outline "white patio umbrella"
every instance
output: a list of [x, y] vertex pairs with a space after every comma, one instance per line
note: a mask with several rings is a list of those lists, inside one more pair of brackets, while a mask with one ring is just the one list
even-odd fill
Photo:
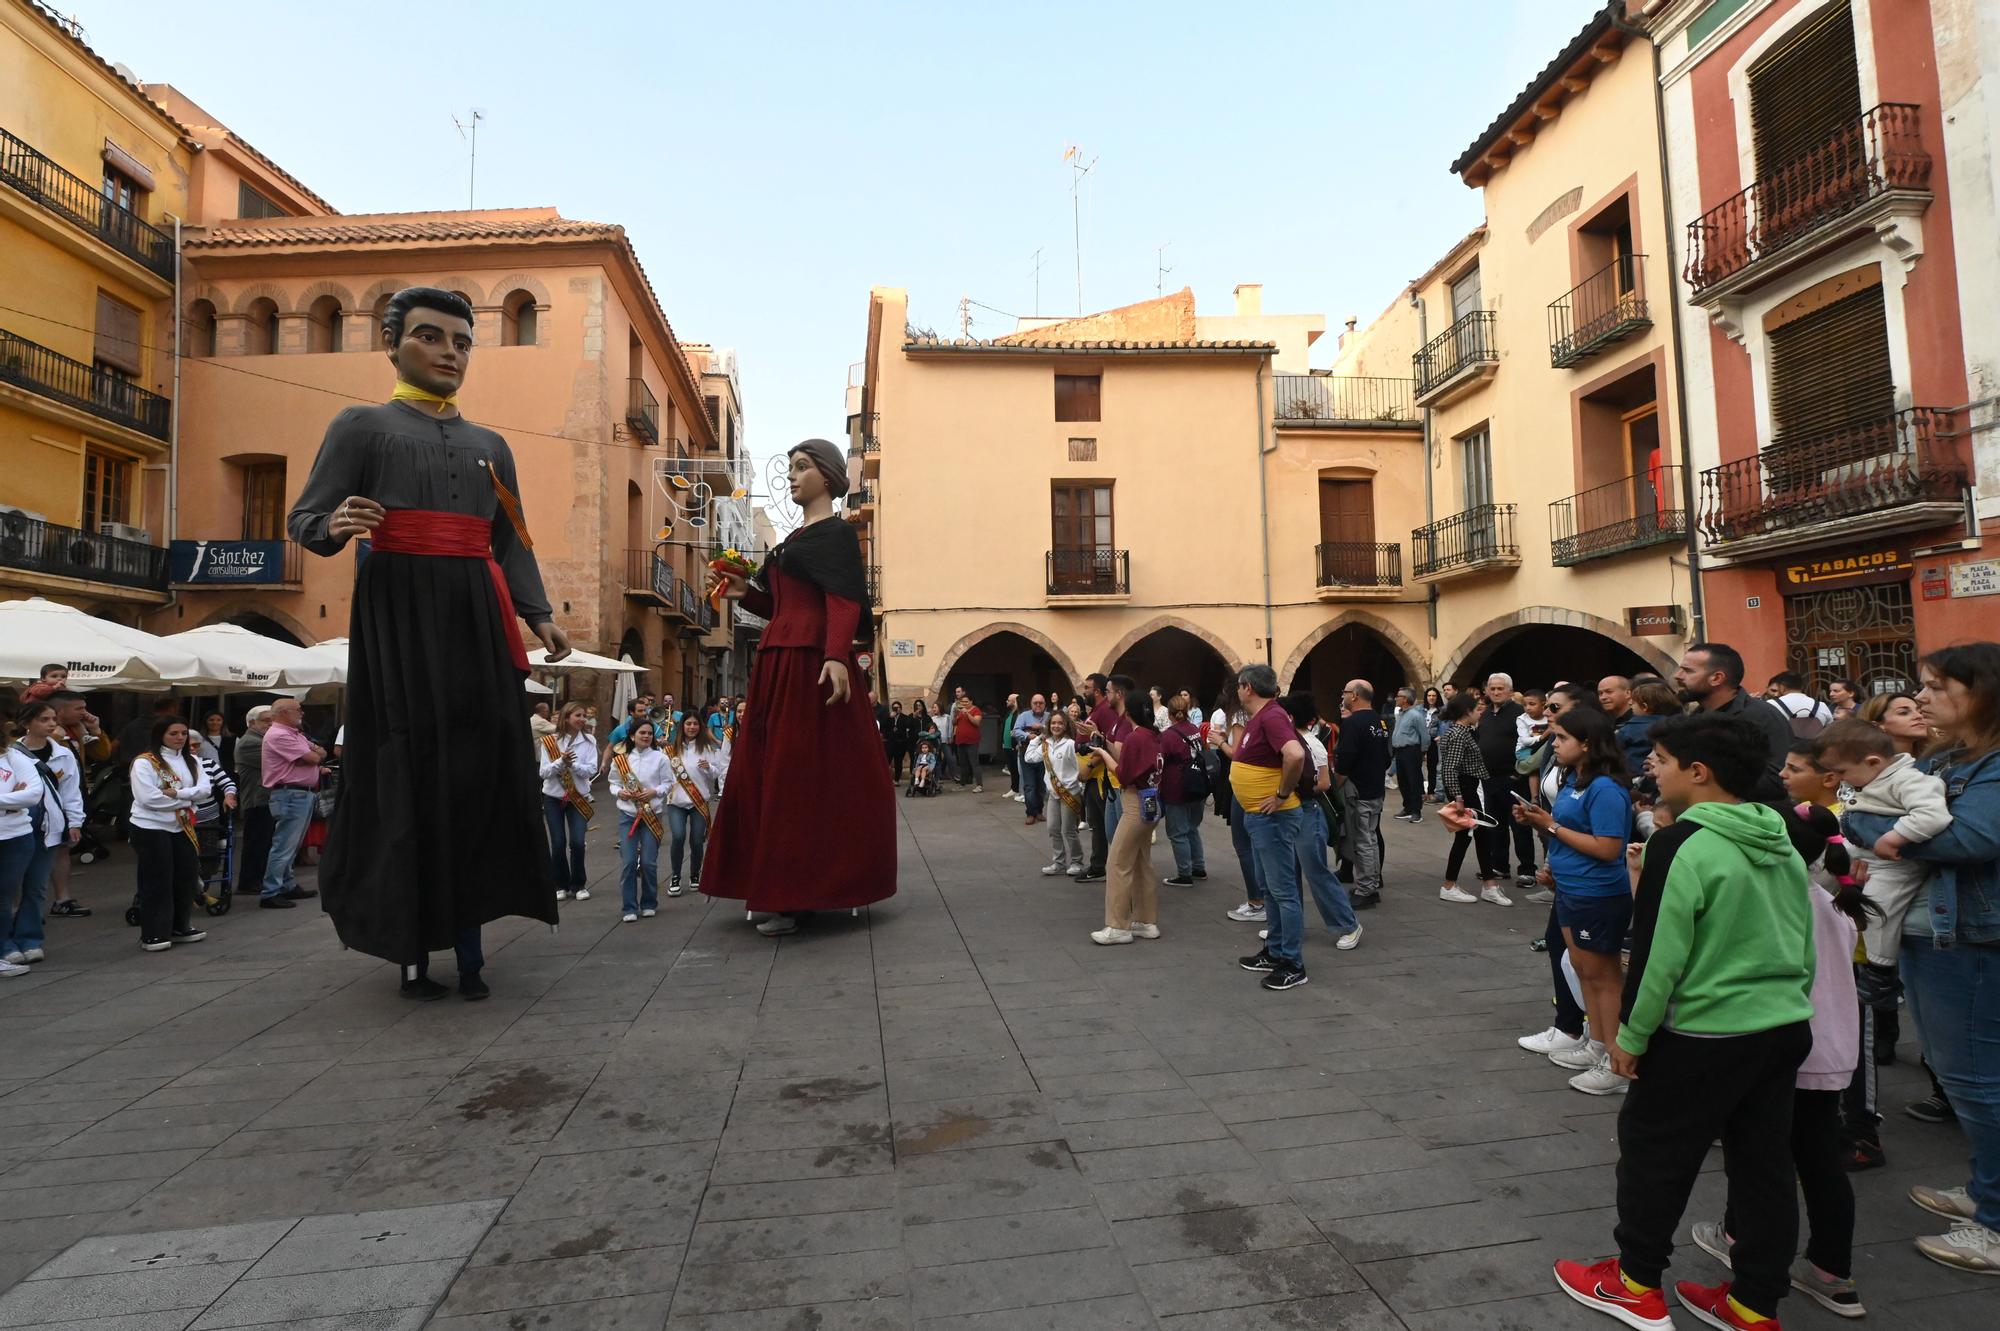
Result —
[[[632, 701], [637, 697], [637, 683], [634, 674], [619, 674], [614, 685], [611, 704], [611, 716], [622, 718], [629, 713]], [[621, 653], [620, 664], [627, 666], [634, 666], [629, 655]]]
[[243, 690], [265, 690], [278, 687], [302, 688], [342, 682], [345, 674], [345, 652], [337, 663], [327, 656], [230, 624], [214, 624], [171, 635], [164, 639], [195, 654], [206, 677]]
[[525, 692], [531, 695], [544, 696], [550, 696], [554, 695], [554, 688], [530, 677], [524, 681]]
[[347, 677], [349, 650], [349, 640], [343, 637], [325, 640], [301, 650], [337, 672], [329, 682], [344, 684]]
[[0, 602], [0, 682], [23, 683], [36, 681], [41, 664], [59, 662], [68, 665], [70, 684], [94, 688], [132, 686], [145, 687], [196, 679], [202, 674], [196, 654], [163, 638], [39, 597]]
[[575, 649], [560, 662], [548, 663], [546, 648], [537, 648], [526, 655], [531, 669], [558, 672], [584, 670], [644, 674], [644, 668], [626, 661], [613, 660], [603, 656]]

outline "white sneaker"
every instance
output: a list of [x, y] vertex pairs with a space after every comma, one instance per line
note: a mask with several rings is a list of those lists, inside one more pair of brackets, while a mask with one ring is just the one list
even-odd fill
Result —
[[581, 901], [589, 900], [591, 896], [589, 889], [585, 888], [578, 888], [572, 894], [574, 900]]
[[1268, 941], [1270, 932], [1268, 929], [1262, 929], [1258, 931], [1258, 939]]
[[569, 892], [565, 889], [557, 889], [555, 893], [555, 899], [560, 902], [569, 899]]
[[1460, 888], [1455, 883], [1442, 886], [1439, 895], [1441, 900], [1454, 903], [1462, 904], [1475, 902], [1478, 898]]
[[1524, 894], [1524, 900], [1534, 904], [1552, 904], [1555, 900], [1555, 893], [1550, 889], [1543, 887], [1539, 887]]
[[1086, 866], [1079, 864], [1071, 864], [1063, 871], [1065, 875], [1073, 878], [1082, 875]]
[[23, 952], [16, 950], [0, 955], [0, 963], [11, 965], [24, 965], [27, 959]]
[[1266, 922], [1267, 918], [1265, 907], [1246, 901], [1226, 913], [1228, 918], [1241, 922]]
[[1953, 1221], [1976, 1219], [1976, 1207], [1965, 1187], [1938, 1189], [1918, 1184], [1909, 1190], [1909, 1199], [1925, 1210]]
[[983, 785], [975, 784], [972, 788], [973, 793], [983, 793]]
[[26, 963], [36, 963], [45, 959], [44, 949], [37, 947], [25, 949], [21, 955]]
[[1351, 932], [1341, 935], [1336, 941], [1335, 945], [1338, 950], [1352, 950], [1356, 948], [1361, 940], [1363, 933], [1363, 927], [1358, 923]]
[[1922, 1236], [1916, 1239], [1917, 1251], [1931, 1260], [1966, 1271], [1989, 1275], [2000, 1274], [2000, 1234], [1975, 1222], [1965, 1221], [1954, 1226], [1947, 1234], [1936, 1236]]
[[1055, 861], [1041, 868], [1040, 873], [1045, 876], [1054, 876], [1064, 873], [1066, 868], [1062, 861]]
[[0, 978], [19, 976], [30, 973], [29, 967], [0, 959]]
[[1608, 1057], [1604, 1045], [1594, 1040], [1588, 1040], [1580, 1045], [1550, 1053], [1547, 1058], [1555, 1065], [1574, 1070], [1587, 1070]]
[[1574, 1089], [1587, 1094], [1600, 1096], [1624, 1093], [1629, 1088], [1629, 1081], [1611, 1070], [1609, 1059], [1607, 1054], [1590, 1068], [1569, 1079], [1569, 1085]]
[[621, 922], [626, 923], [637, 922], [639, 916], [633, 912], [624, 912], [621, 917]]
[[1090, 933], [1091, 940], [1100, 945], [1128, 944], [1134, 941], [1134, 934], [1131, 930], [1107, 928]]
[[1546, 1056], [1560, 1052], [1580, 1049], [1589, 1043], [1587, 1035], [1574, 1037], [1568, 1035], [1559, 1028], [1552, 1026], [1541, 1033], [1517, 1038], [1518, 1046], [1529, 1052]]
[[1161, 935], [1158, 926], [1153, 923], [1144, 923], [1134, 921], [1130, 931], [1135, 938], [1148, 939], [1158, 939]]
[[647, 908], [640, 912], [641, 918], [654, 918], [657, 914], [656, 908]]
[[1515, 903], [1497, 883], [1488, 886], [1481, 891], [1479, 895], [1480, 899], [1489, 903], [1504, 907], [1513, 907]]
[[787, 935], [796, 932], [798, 926], [795, 917], [788, 915], [774, 915], [754, 926], [758, 934], [768, 937]]

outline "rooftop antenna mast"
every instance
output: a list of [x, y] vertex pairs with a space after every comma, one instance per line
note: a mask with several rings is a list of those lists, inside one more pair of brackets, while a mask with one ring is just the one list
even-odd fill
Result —
[[1171, 267], [1164, 265], [1164, 250], [1170, 246], [1172, 242], [1164, 242], [1156, 248], [1156, 296], [1163, 295], [1164, 276], [1174, 271]]
[[1072, 143], [1065, 148], [1064, 158], [1072, 167], [1073, 244], [1075, 253], [1077, 296], [1077, 312], [1080, 317], [1084, 313], [1083, 272], [1080, 237], [1080, 188], [1083, 181], [1093, 170], [1099, 159], [1093, 156], [1086, 165], [1083, 159], [1083, 151], [1080, 146]]
[[468, 193], [468, 210], [474, 207], [476, 180], [476, 140], [478, 123], [483, 119], [483, 112], [476, 107], [469, 111], [467, 120], [461, 120], [456, 114], [451, 118], [461, 137], [469, 142]]
[[962, 296], [958, 305], [959, 327], [960, 338], [969, 340], [971, 336], [971, 321], [970, 308], [971, 304], [969, 296]]
[[1034, 291], [1034, 302], [1031, 308], [1035, 316], [1039, 317], [1039, 275], [1043, 265], [1042, 258], [1043, 250], [1039, 247], [1031, 257]]

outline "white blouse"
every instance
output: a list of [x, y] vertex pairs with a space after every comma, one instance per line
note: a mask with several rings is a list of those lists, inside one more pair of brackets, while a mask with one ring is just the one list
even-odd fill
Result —
[[558, 758], [551, 758], [544, 743], [538, 738], [534, 743], [543, 795], [562, 800], [567, 794], [559, 775], [562, 765], [559, 758], [563, 753], [571, 754], [570, 776], [576, 791], [586, 795], [598, 770], [598, 752], [595, 740], [587, 733], [559, 738]]
[[149, 830], [174, 832], [182, 829], [177, 812], [197, 808], [209, 800], [213, 788], [198, 758], [193, 760], [194, 773], [188, 771], [189, 760], [183, 755], [161, 750], [158, 756], [168, 765], [173, 789], [168, 788], [168, 779], [149, 755], [142, 755], [131, 764], [130, 779], [132, 798], [129, 816], [131, 825]]
[[[699, 791], [712, 808], [721, 791], [729, 760], [729, 751], [723, 748], [706, 749], [690, 748], [680, 755], [680, 763], [689, 780]], [[667, 791], [667, 803], [672, 806], [693, 809], [694, 802], [675, 775], [669, 760], [665, 784]]]
[[[645, 802], [655, 815], [662, 812], [665, 793], [674, 781], [665, 755], [657, 748], [638, 749], [634, 748], [622, 755], [629, 769], [631, 778], [640, 788], [656, 792]], [[607, 776], [619, 810], [623, 813], [636, 816], [639, 812], [638, 801], [625, 797], [626, 778], [618, 769], [617, 754], [608, 765]]]
[[12, 840], [27, 836], [32, 832], [31, 810], [44, 801], [44, 784], [34, 762], [29, 756], [10, 749], [0, 752], [0, 840]]
[[[77, 757], [64, 743], [51, 742], [47, 764], [57, 781], [51, 788], [42, 778], [33, 753], [12, 749], [15, 760], [7, 770], [19, 776], [25, 774], [28, 790], [15, 792], [16, 778], [0, 775], [0, 819], [0, 839], [18, 836], [32, 829], [30, 791], [40, 790], [43, 796], [45, 846], [56, 847], [65, 844], [65, 827], [81, 830], [85, 817]], [[17, 813], [5, 797], [10, 792], [16, 799], [28, 801]]]
[[1035, 742], [1038, 752], [1046, 742], [1044, 759], [1048, 776], [1051, 781], [1073, 795], [1081, 792], [1082, 784], [1075, 745], [1069, 737], [1057, 738], [1042, 737]]

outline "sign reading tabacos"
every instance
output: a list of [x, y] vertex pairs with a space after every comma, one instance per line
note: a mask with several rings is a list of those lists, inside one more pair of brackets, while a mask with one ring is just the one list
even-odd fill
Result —
[[1830, 586], [1861, 585], [1907, 580], [1912, 571], [1911, 555], [1907, 547], [1884, 547], [1862, 552], [1798, 560], [1781, 566], [1778, 571], [1781, 585], [1786, 589], [1798, 591], [1815, 590]]

